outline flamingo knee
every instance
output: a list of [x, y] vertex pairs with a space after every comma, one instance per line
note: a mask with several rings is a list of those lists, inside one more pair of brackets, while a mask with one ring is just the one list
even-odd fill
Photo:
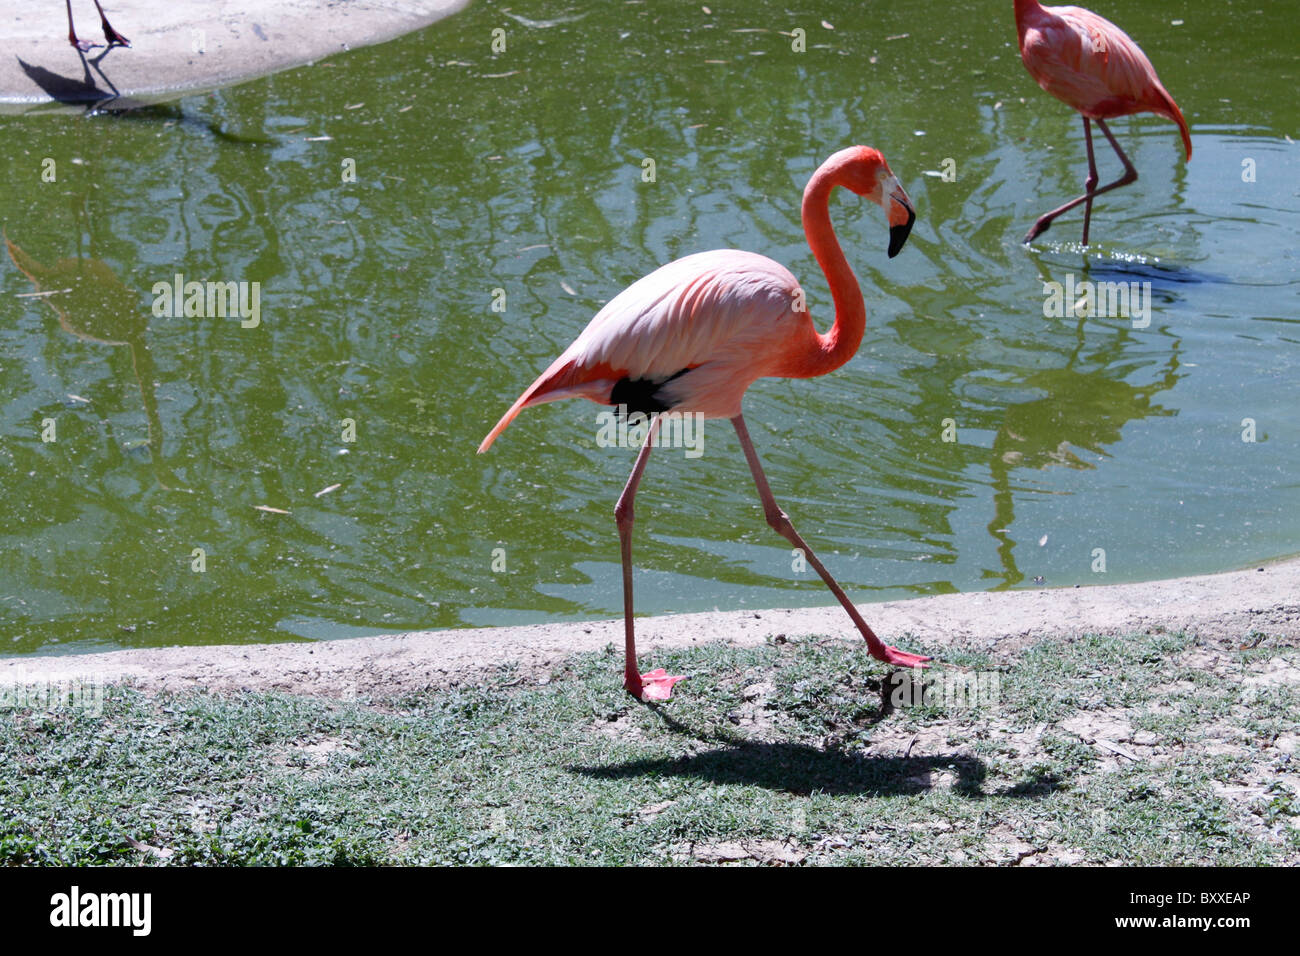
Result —
[[766, 520], [770, 527], [783, 537], [789, 540], [795, 532], [793, 525], [786, 513], [778, 507], [774, 510], [765, 510]]

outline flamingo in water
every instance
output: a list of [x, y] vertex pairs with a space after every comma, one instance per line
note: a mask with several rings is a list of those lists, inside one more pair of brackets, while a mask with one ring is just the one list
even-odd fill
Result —
[[[1106, 119], [1149, 111], [1172, 120], [1179, 126], [1188, 161], [1193, 153], [1189, 131], [1179, 107], [1161, 83], [1152, 64], [1135, 42], [1120, 27], [1091, 11], [1075, 6], [1044, 7], [1036, 0], [1015, 0], [1014, 10], [1022, 62], [1041, 88], [1082, 113], [1089, 167], [1083, 195], [1041, 216], [1022, 240], [1027, 244], [1048, 229], [1055, 218], [1082, 203], [1086, 203], [1082, 243], [1087, 246], [1092, 202], [1099, 195], [1137, 180], [1137, 172], [1106, 124]], [[1123, 176], [1111, 183], [1096, 189], [1098, 179], [1090, 125], [1095, 120], [1124, 166]]]
[[804, 295], [795, 277], [782, 265], [762, 255], [736, 250], [709, 251], [677, 259], [635, 282], [603, 307], [573, 343], [515, 401], [478, 447], [482, 454], [524, 407], [576, 396], [654, 416], [614, 513], [621, 543], [624, 602], [626, 690], [639, 699], [667, 700], [680, 676], [669, 676], [662, 667], [642, 675], [637, 667], [634, 632], [631, 550], [635, 495], [660, 423], [659, 412], [671, 411], [731, 419], [752, 474], [769, 524], [804, 554], [860, 630], [873, 657], [901, 667], [923, 666], [930, 658], [897, 650], [878, 638], [775, 501], [746, 428], [740, 405], [747, 388], [758, 378], [768, 376], [806, 378], [830, 373], [855, 355], [865, 331], [865, 308], [860, 288], [834, 234], [827, 205], [833, 189], [841, 186], [887, 209], [890, 258], [901, 250], [916, 217], [912, 204], [881, 154], [874, 149], [856, 145], [833, 154], [812, 176], [802, 196], [802, 220], [809, 245], [828, 280], [836, 309], [834, 324], [827, 334], [818, 333], [803, 303]]

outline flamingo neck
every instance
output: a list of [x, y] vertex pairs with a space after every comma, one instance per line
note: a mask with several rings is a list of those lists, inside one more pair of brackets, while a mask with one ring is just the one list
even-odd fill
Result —
[[835, 318], [832, 326], [825, 335], [812, 330], [811, 339], [791, 373], [793, 377], [811, 377], [829, 373], [847, 362], [858, 350], [865, 331], [865, 306], [859, 285], [842, 251], [831, 222], [829, 212], [829, 197], [836, 185], [836, 169], [823, 166], [814, 175], [805, 190], [802, 203], [802, 219], [808, 243], [828, 281], [835, 308]]
[[1014, 5], [1014, 15], [1017, 25], [1019, 26], [1031, 15], [1044, 13], [1043, 6], [1036, 0], [1015, 0]]

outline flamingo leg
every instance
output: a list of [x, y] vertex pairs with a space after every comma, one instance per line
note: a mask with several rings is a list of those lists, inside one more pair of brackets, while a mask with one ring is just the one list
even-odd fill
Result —
[[668, 675], [662, 667], [641, 675], [637, 667], [633, 615], [632, 546], [632, 535], [634, 520], [634, 498], [646, 466], [653, 443], [661, 422], [656, 414], [652, 422], [628, 480], [617, 502], [614, 512], [620, 538], [623, 584], [625, 629], [625, 689], [636, 698], [644, 700], [666, 700], [670, 698], [673, 685], [686, 677]]
[[110, 47], [113, 45], [120, 45], [126, 47], [130, 47], [130, 42], [110, 25], [98, 0], [94, 0], [96, 8], [101, 17], [101, 25], [107, 42]]
[[1091, 130], [1091, 123], [1086, 116], [1082, 118], [1085, 131], [1085, 137], [1089, 168], [1088, 176], [1085, 182], [1085, 194], [1090, 195], [1085, 204], [1085, 214], [1082, 239], [1082, 245], [1087, 247], [1089, 234], [1090, 218], [1093, 201], [1092, 197], [1099, 178], [1097, 172]]
[[64, 0], [67, 10], [69, 25], [69, 31], [68, 38], [71, 45], [82, 52], [86, 52], [98, 45], [92, 42], [79, 40], [76, 36], [73, 21], [70, 0]]
[[[101, 24], [108, 46], [119, 45], [130, 48], [130, 42], [113, 28], [107, 19], [98, 0], [94, 0], [97, 9], [101, 17]], [[91, 41], [79, 40], [76, 36], [74, 26], [70, 0], [65, 0], [69, 24], [69, 43], [83, 53], [102, 45]]]
[[[1022, 241], [1027, 245], [1048, 229], [1055, 218], [1082, 203], [1087, 203], [1083, 244], [1087, 245], [1087, 233], [1092, 201], [1098, 196], [1115, 188], [1135, 182], [1138, 178], [1137, 171], [1128, 158], [1103, 120], [1097, 119], [1096, 123], [1110, 143], [1124, 167], [1124, 174], [1115, 181], [1097, 189], [1088, 189], [1085, 194], [1041, 216]], [[1090, 131], [1087, 118], [1084, 118], [1085, 130], [1088, 134], [1087, 139], [1090, 167], [1088, 182], [1094, 184], [1097, 178]]]
[[900, 667], [923, 667], [930, 657], [904, 652], [886, 644], [877, 637], [833, 577], [798, 533], [787, 515], [775, 501], [741, 414], [731, 419], [754, 479], [767, 521], [770, 526], [800, 550], [844, 608], [866, 641], [871, 656]]

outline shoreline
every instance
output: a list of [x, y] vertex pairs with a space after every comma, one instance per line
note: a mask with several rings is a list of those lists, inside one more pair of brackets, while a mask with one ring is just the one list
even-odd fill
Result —
[[[200, 688], [219, 691], [271, 691], [344, 699], [362, 696], [388, 696], [474, 684], [512, 667], [517, 681], [546, 683], [567, 657], [623, 644], [622, 620], [427, 631], [302, 643], [183, 646], [112, 651], [70, 656], [0, 658], [0, 686], [67, 681], [128, 682], [149, 693]], [[1245, 642], [1255, 632], [1300, 643], [1300, 557], [1237, 571], [1132, 584], [953, 594], [857, 605], [870, 625], [886, 642], [908, 649], [919, 641], [941, 652], [942, 647], [979, 648], [1004, 658], [1042, 640], [1062, 640], [1088, 633], [1115, 635], [1182, 631]], [[644, 664], [657, 650], [721, 641], [737, 646], [754, 646], [780, 635], [820, 635], [858, 643], [858, 636], [839, 605], [825, 607], [692, 613], [637, 618], [638, 648]]]
[[361, 0], [324, 10], [312, 0], [214, 0], [197, 8], [162, 0], [132, 0], [130, 4], [114, 3], [106, 12], [132, 45], [106, 50], [98, 16], [89, 5], [74, 8], [78, 38], [101, 44], [83, 56], [69, 44], [67, 12], [62, 4], [14, 5], [0, 14], [5, 29], [7, 57], [0, 59], [0, 113], [23, 113], [35, 109], [82, 109], [96, 105], [131, 108], [234, 85], [354, 49], [378, 44], [423, 28], [462, 10], [469, 0], [407, 0], [400, 4]]

